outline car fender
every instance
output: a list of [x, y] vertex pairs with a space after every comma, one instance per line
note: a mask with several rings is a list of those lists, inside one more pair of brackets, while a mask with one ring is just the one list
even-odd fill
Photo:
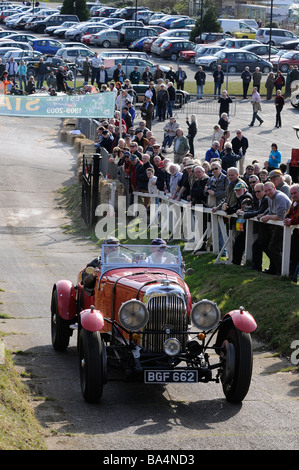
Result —
[[229, 315], [232, 319], [233, 323], [235, 327], [241, 331], [246, 333], [250, 333], [254, 331], [257, 327], [257, 324], [255, 320], [251, 314], [247, 311], [245, 311], [244, 307], [240, 307], [240, 308], [229, 312], [224, 316], [223, 320], [225, 320]]
[[88, 309], [84, 310], [80, 312], [80, 318], [82, 327], [86, 330], [93, 332], [98, 331], [102, 329], [104, 325], [104, 319], [102, 314], [99, 310], [95, 310], [93, 305]]
[[53, 288], [53, 293], [55, 289], [57, 293], [58, 311], [60, 317], [66, 320], [70, 320], [74, 318], [77, 312], [76, 295], [76, 291], [74, 286], [72, 282], [67, 280], [60, 280], [55, 284]]

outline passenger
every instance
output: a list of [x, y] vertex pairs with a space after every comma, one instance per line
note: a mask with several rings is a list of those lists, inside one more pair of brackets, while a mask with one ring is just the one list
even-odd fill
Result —
[[151, 255], [146, 258], [146, 262], [150, 263], [151, 264], [160, 264], [165, 263], [167, 259], [164, 255], [167, 247], [166, 241], [160, 238], [156, 238], [151, 242], [151, 246], [150, 251], [151, 251]]
[[[89, 289], [93, 289], [95, 285], [97, 278], [101, 275], [100, 267], [102, 263], [101, 256], [98, 256], [89, 263], [87, 265], [82, 273], [82, 284]], [[103, 245], [112, 245], [108, 247], [107, 246], [106, 250], [106, 258], [107, 256], [106, 262], [109, 256], [119, 251], [119, 247], [120, 241], [116, 238], [111, 236], [103, 241]], [[93, 270], [87, 268], [95, 268]], [[93, 272], [87, 272], [91, 270]]]

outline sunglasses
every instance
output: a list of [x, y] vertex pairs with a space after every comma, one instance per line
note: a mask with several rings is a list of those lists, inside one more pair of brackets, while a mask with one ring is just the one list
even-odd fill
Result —
[[257, 193], [261, 193], [263, 191], [259, 190], [257, 190], [253, 192]]
[[218, 170], [218, 168], [211, 168], [212, 171], [214, 171]]

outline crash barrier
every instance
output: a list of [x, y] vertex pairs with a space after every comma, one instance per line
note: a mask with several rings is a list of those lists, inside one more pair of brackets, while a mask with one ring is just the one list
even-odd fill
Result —
[[[147, 229], [156, 236], [160, 235], [167, 240], [186, 239], [184, 250], [191, 251], [195, 254], [199, 252], [204, 242], [217, 257], [214, 263], [218, 263], [220, 258], [225, 250], [230, 264], [232, 262], [232, 258], [234, 239], [236, 234], [235, 223], [226, 223], [227, 221], [237, 222], [238, 216], [234, 214], [228, 216], [225, 211], [220, 210], [213, 213], [211, 208], [207, 208], [200, 205], [193, 206], [186, 201], [177, 201], [169, 197], [159, 190], [157, 194], [150, 194], [139, 192], [133, 192], [134, 203], [130, 208], [131, 215], [136, 216], [135, 209], [140, 198], [149, 197], [151, 199], [149, 223]], [[268, 221], [267, 224], [281, 226], [283, 230], [281, 276], [288, 276], [289, 272], [291, 239], [292, 233], [294, 229], [299, 229], [299, 225], [288, 227], [284, 226], [283, 221]], [[252, 259], [252, 245], [257, 237], [254, 228], [255, 223], [263, 223], [256, 218], [246, 219], [245, 242], [245, 246], [243, 258], [244, 264], [250, 263]], [[207, 213], [206, 227], [204, 231], [203, 217]], [[219, 249], [219, 239], [222, 235], [223, 244]]]
[[77, 127], [81, 132], [83, 134], [89, 139], [93, 140], [94, 142], [96, 139], [96, 131], [99, 126], [100, 126], [100, 122], [98, 120], [94, 119], [89, 119], [86, 118], [82, 119], [77, 119]]
[[[197, 114], [219, 115], [219, 110], [220, 104], [218, 103], [219, 95], [206, 95], [204, 94], [202, 99], [198, 99], [197, 95], [189, 95], [189, 99], [179, 107], [175, 110], [177, 114], [187, 114], [190, 116], [192, 114], [198, 115]], [[236, 116], [236, 101], [235, 96], [230, 96], [232, 102], [229, 106], [229, 116]]]

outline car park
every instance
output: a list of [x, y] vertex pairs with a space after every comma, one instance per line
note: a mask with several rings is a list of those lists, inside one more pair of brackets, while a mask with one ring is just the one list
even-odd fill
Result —
[[242, 48], [245, 46], [252, 44], [257, 44], [261, 45], [261, 43], [257, 40], [253, 39], [239, 38], [241, 39], [231, 38], [227, 38], [224, 43], [223, 46], [223, 47], [230, 48]]
[[[112, 29], [110, 30], [103, 31], [96, 33], [92, 34], [90, 38], [90, 44], [94, 45], [98, 47], [110, 48], [111, 47], [115, 47], [119, 46], [121, 33], [118, 31]], [[82, 42], [84, 42], [83, 39], [82, 37]]]
[[219, 51], [223, 49], [221, 46], [216, 46], [211, 45], [211, 46], [207, 45], [205, 46], [198, 44], [197, 44], [194, 49], [194, 50], [181, 51], [180, 54], [180, 60], [188, 61], [191, 63], [196, 63], [196, 59], [200, 56], [208, 55], [212, 55]]
[[[273, 65], [269, 62], [253, 53], [245, 51], [241, 49], [224, 49], [214, 54], [214, 60], [210, 61], [209, 66], [210, 69], [215, 70], [217, 65], [221, 65], [224, 72], [228, 71], [229, 73], [233, 74], [238, 72], [242, 72], [247, 65], [252, 73], [258, 66], [262, 73], [268, 73], [273, 70]], [[203, 57], [201, 63], [198, 63], [198, 65], [206, 66], [205, 61], [206, 57]]]
[[[270, 28], [259, 28], [257, 31], [256, 35], [256, 39], [263, 43], [268, 44], [274, 45], [278, 46], [283, 44], [285, 42], [293, 40], [299, 40], [298, 36], [290, 31], [282, 29], [274, 28], [273, 27], [270, 31]], [[271, 39], [270, 37], [271, 34]]]
[[274, 56], [278, 54], [279, 50], [273, 46], [266, 45], [260, 44], [251, 44], [243, 47], [241, 48], [247, 51], [255, 53], [256, 54], [261, 57], [269, 57], [269, 46], [270, 48], [270, 56]]
[[[52, 345], [55, 351], [67, 351], [72, 334], [77, 334], [76, 342], [82, 398], [88, 403], [99, 403], [106, 383], [114, 379], [143, 383], [145, 388], [152, 384], [165, 385], [170, 382], [195, 388], [198, 383], [219, 382], [227, 402], [240, 404], [250, 389], [253, 358], [251, 336], [257, 325], [253, 316], [241, 306], [222, 315], [217, 304], [207, 299], [192, 304], [190, 290], [184, 278], [184, 270], [180, 246], [167, 246], [162, 250], [159, 246], [125, 245], [115, 246], [103, 244], [101, 250], [101, 265], [97, 268], [89, 266], [79, 272], [75, 283], [62, 279], [54, 283], [50, 301]], [[88, 287], [84, 285], [88, 276], [93, 277], [96, 268], [100, 271], [95, 286]]]
[[287, 73], [290, 67], [291, 66], [295, 66], [293, 65], [299, 66], [299, 52], [294, 52], [290, 51], [280, 56], [275, 58], [271, 58], [271, 62], [273, 65], [274, 70], [281, 70], [282, 73]]
[[180, 52], [184, 50], [191, 50], [195, 48], [195, 43], [194, 43], [190, 41], [181, 39], [177, 40], [168, 39], [168, 40], [163, 43], [160, 48], [160, 57], [167, 58], [168, 58], [174, 61], [178, 59], [180, 55]]

